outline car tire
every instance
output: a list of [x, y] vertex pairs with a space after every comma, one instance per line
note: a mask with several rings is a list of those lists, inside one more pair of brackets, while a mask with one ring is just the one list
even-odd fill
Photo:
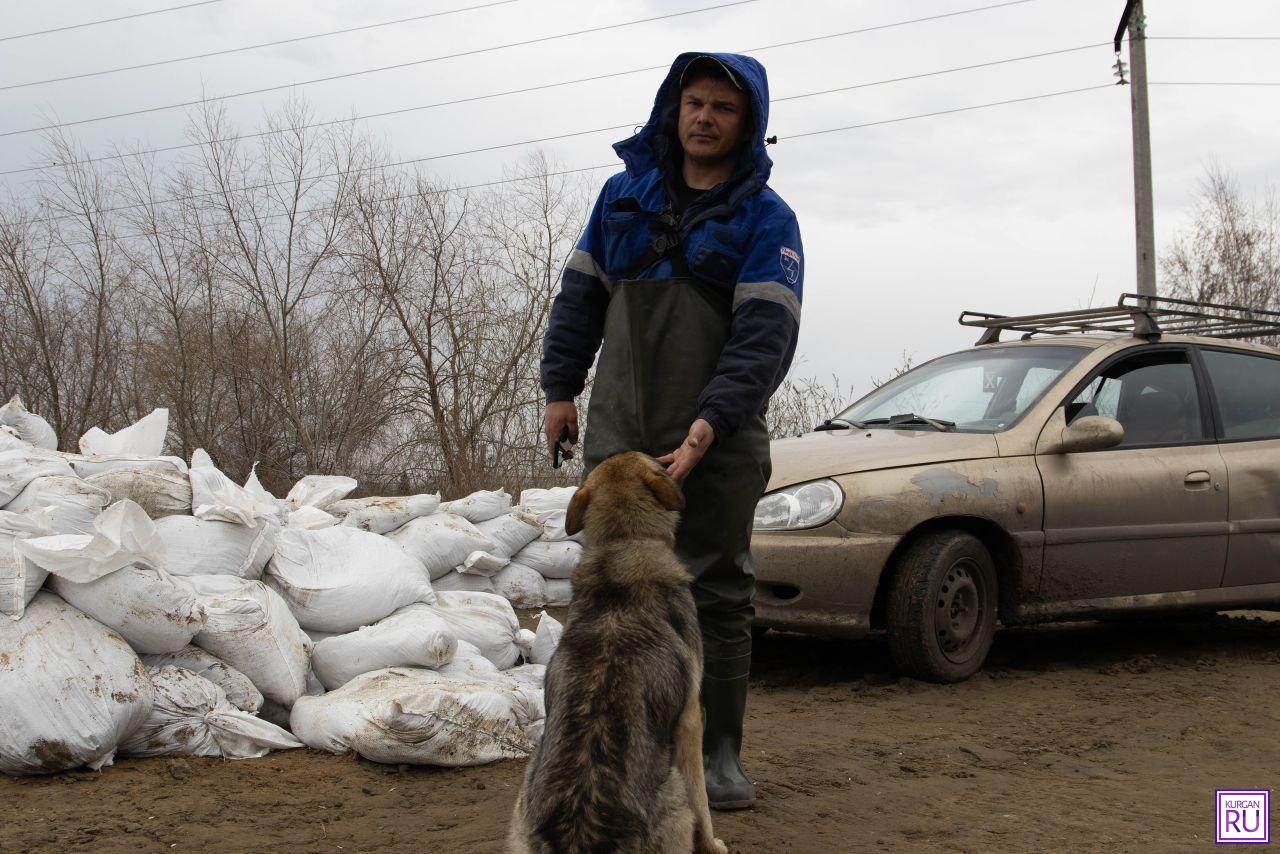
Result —
[[886, 621], [890, 653], [897, 667], [911, 677], [931, 682], [948, 683], [965, 680], [980, 668], [991, 647], [996, 623], [997, 582], [994, 564], [986, 547], [976, 537], [961, 531], [949, 530], [926, 534], [909, 544], [896, 563], [887, 598]]

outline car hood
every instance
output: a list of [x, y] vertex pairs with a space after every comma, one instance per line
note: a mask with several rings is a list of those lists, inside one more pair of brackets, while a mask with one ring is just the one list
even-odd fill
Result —
[[800, 437], [776, 440], [771, 443], [772, 475], [767, 489], [772, 490], [819, 478], [859, 472], [998, 456], [998, 448], [994, 434], [948, 432], [895, 428], [875, 428], [863, 430], [838, 430], [810, 433]]

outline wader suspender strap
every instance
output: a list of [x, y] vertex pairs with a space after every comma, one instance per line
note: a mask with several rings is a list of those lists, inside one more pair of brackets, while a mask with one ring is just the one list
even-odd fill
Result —
[[650, 223], [650, 229], [658, 232], [657, 236], [631, 267], [627, 269], [622, 278], [634, 280], [664, 258], [672, 261], [676, 277], [687, 278], [692, 277], [683, 249], [683, 241], [695, 226], [709, 218], [731, 212], [731, 206], [722, 204], [708, 206], [683, 222], [681, 216], [669, 205], [663, 209], [655, 220]]

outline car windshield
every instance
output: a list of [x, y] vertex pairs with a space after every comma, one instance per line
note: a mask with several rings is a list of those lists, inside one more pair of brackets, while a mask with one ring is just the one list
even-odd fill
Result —
[[[924, 419], [954, 423], [956, 432], [998, 432], [1011, 427], [1021, 416], [1061, 375], [1087, 352], [1087, 348], [1060, 345], [1044, 346], [1021, 345], [978, 349], [944, 356], [905, 373], [875, 390], [839, 414], [835, 420], [893, 429], [932, 429]], [[901, 418], [890, 424], [888, 419], [907, 414], [919, 416], [915, 419]]]

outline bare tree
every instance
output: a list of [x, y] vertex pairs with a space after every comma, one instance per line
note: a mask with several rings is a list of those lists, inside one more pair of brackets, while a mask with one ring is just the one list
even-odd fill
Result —
[[1280, 207], [1273, 189], [1254, 199], [1246, 198], [1235, 178], [1219, 165], [1210, 165], [1202, 181], [1193, 224], [1189, 231], [1177, 236], [1161, 261], [1166, 293], [1175, 297], [1274, 310], [1280, 309]]

